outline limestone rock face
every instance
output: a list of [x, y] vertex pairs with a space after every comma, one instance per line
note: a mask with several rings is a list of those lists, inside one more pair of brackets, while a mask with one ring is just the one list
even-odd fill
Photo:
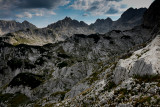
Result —
[[157, 36], [148, 46], [137, 51], [133, 53], [133, 54], [130, 58], [123, 60], [121, 59], [118, 63], [117, 67], [115, 68], [114, 75], [114, 82], [118, 84], [119, 82], [124, 80], [135, 75], [142, 75], [140, 76], [147, 75], [156, 75], [160, 73], [160, 55], [160, 37], [158, 34]]

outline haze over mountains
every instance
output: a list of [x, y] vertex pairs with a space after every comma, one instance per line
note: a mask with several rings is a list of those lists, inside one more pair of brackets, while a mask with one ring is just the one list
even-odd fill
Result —
[[[0, 40], [0, 106], [5, 107], [5, 106], [18, 107], [59, 107], [92, 107], [102, 107], [115, 106], [119, 107], [146, 106], [160, 106], [160, 29], [160, 11], [160, 0], [155, 0], [149, 8], [150, 9], [133, 9], [131, 8], [126, 11], [119, 20], [114, 22], [110, 18], [98, 20], [93, 25], [88, 25], [83, 22], [79, 22], [68, 17], [53, 24], [49, 25], [45, 28], [40, 29], [36, 28], [30, 28], [3, 35]], [[39, 46], [32, 46], [33, 44]]]

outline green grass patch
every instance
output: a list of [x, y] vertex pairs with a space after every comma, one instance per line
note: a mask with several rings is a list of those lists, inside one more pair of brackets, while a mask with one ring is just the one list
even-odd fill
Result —
[[25, 44], [32, 43], [32, 41], [28, 39], [22, 37], [18, 37], [18, 36], [14, 39], [17, 41], [12, 44], [15, 46], [21, 44]]

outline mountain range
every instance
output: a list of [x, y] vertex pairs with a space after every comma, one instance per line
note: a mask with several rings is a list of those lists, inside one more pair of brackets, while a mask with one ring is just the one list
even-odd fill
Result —
[[129, 8], [128, 10], [124, 12], [120, 18], [116, 21], [111, 21], [113, 20], [109, 18], [105, 19], [97, 19], [96, 22], [90, 25], [87, 25], [85, 22], [81, 21], [73, 20], [69, 17], [66, 17], [66, 18], [55, 23], [49, 25], [45, 28], [39, 29], [41, 28], [37, 28], [33, 25], [26, 21], [25, 21], [21, 23], [13, 21], [1, 21], [1, 25], [0, 28], [1, 34], [5, 34], [7, 35], [3, 35], [2, 38], [4, 41], [15, 45], [23, 43], [25, 44], [32, 45], [43, 45], [49, 43], [55, 43], [58, 41], [63, 41], [67, 38], [72, 36], [75, 34], [83, 34], [87, 35], [95, 33], [105, 34], [106, 33], [113, 30], [128, 30], [133, 28], [134, 27], [142, 24], [142, 19], [143, 15], [146, 10], [146, 8], [142, 8], [138, 9]]
[[[65, 19], [52, 24], [45, 28], [41, 29], [26, 29], [3, 35], [0, 41], [0, 106], [5, 107], [73, 107], [111, 107], [109, 106], [118, 107], [139, 107], [160, 106], [160, 30], [160, 12], [156, 10], [160, 10], [160, 0], [155, 0], [147, 10], [143, 11], [141, 15], [137, 15], [139, 9], [130, 9], [121, 16], [120, 21], [113, 22], [110, 18], [103, 20], [97, 20], [96, 23], [106, 27], [107, 28], [114, 23], [119, 23], [126, 22], [121, 25], [117, 25], [116, 29], [108, 30], [104, 33], [94, 31], [94, 33], [78, 33], [73, 29], [78, 26], [78, 32], [85, 28], [89, 28], [96, 25], [88, 25], [83, 22], [79, 22], [67, 17]], [[29, 41], [32, 39], [41, 38], [40, 43], [43, 39], [46, 43], [43, 47], [41, 43], [34, 45], [28, 44], [24, 41], [20, 41], [23, 43], [11, 44], [7, 37], [14, 39], [15, 37], [24, 38]], [[64, 30], [67, 29], [73, 31], [69, 35], [64, 31], [63, 31], [64, 35], [63, 37], [59, 29]], [[52, 38], [52, 37], [56, 38], [51, 42], [47, 43], [44, 38]], [[136, 25], [129, 25], [129, 23], [133, 23]], [[99, 29], [97, 25], [94, 29]], [[58, 40], [59, 36], [61, 36], [61, 40]], [[126, 16], [126, 20], [122, 18]], [[20, 37], [18, 34], [24, 35]], [[56, 44], [52, 42], [56, 40]], [[127, 28], [123, 27], [127, 25]]]
[[0, 35], [1, 35], [13, 32], [20, 30], [27, 29], [27, 28], [36, 29], [37, 27], [36, 26], [32, 24], [27, 21], [24, 21], [21, 23], [14, 21], [8, 21], [0, 20]]

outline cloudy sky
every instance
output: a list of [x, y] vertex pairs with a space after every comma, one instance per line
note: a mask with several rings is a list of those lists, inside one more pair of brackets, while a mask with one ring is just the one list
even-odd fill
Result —
[[51, 23], [53, 23], [57, 21], [62, 19], [67, 16], [73, 18], [71, 19], [76, 19], [80, 21], [84, 21], [89, 24], [95, 22], [96, 18], [104, 19], [108, 17], [112, 17], [112, 20], [117, 20], [124, 11], [131, 7], [136, 8], [147, 7], [147, 9], [154, 0], [0, 0], [0, 19], [3, 20], [14, 20], [22, 22], [22, 21], [27, 20], [32, 23], [39, 27], [44, 27]]

